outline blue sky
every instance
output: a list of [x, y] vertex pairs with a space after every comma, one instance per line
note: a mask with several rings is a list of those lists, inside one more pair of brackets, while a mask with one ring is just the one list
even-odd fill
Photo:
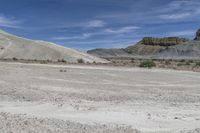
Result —
[[133, 44], [145, 37], [152, 37], [175, 36], [193, 38], [196, 30], [200, 27], [200, 0], [0, 0], [0, 28], [6, 31], [16, 35], [32, 39], [49, 41], [60, 44], [64, 46], [82, 50], [86, 50], [96, 48], [108, 48], [115, 47], [113, 48], [125, 47], [131, 44]]

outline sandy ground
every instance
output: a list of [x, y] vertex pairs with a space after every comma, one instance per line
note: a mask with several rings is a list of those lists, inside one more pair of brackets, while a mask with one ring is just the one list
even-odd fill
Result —
[[175, 132], [180, 133], [200, 133], [200, 73], [195, 72], [155, 69], [145, 69], [135, 68], [115, 67], [68, 65], [67, 66], [57, 65], [25, 64], [17, 63], [0, 63], [0, 133], [56, 133], [74, 132], [81, 133], [137, 133], [141, 132], [160, 133], [160, 132], [167, 133]]

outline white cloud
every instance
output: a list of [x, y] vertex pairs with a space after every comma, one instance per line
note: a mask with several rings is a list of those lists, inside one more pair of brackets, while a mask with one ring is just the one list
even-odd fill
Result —
[[101, 20], [91, 20], [93, 21], [89, 21], [86, 25], [85, 27], [92, 28], [100, 28], [105, 26], [107, 24], [103, 21]]
[[191, 35], [195, 36], [195, 31], [191, 30], [188, 30], [184, 31], [180, 31], [168, 33], [170, 34], [167, 36], [193, 36]]
[[193, 2], [189, 0], [190, 1], [186, 0], [176, 0], [169, 3], [169, 4], [165, 6], [163, 10], [159, 11], [162, 12], [166, 12], [177, 11], [181, 11], [187, 8], [187, 10], [189, 6], [192, 2], [193, 4]]
[[104, 36], [111, 35], [113, 34], [114, 36], [119, 35], [117, 36], [122, 35], [124, 34], [122, 33], [127, 33], [132, 32], [140, 28], [141, 27], [133, 26], [126, 26], [128, 27], [123, 27], [115, 29], [112, 29], [110, 28], [98, 30], [97, 32], [83, 33], [82, 35], [72, 36], [62, 36], [52, 37], [51, 40], [82, 40], [91, 38], [93, 36]]
[[112, 29], [105, 29], [105, 32], [109, 33], [118, 34], [126, 33], [131, 32], [134, 30], [136, 30], [140, 28], [136, 26], [126, 26], [128, 27], [123, 27], [119, 29], [114, 30]]
[[199, 5], [200, 7], [200, 1], [198, 0], [177, 0], [170, 2], [170, 3], [161, 9], [159, 10], [157, 10], [158, 16], [159, 18], [167, 20], [167, 19], [170, 20], [186, 19], [190, 17], [191, 18], [196, 19], [194, 20], [198, 20], [200, 12]]
[[84, 41], [78, 41], [80, 40], [73, 41], [69, 41], [66, 43], [71, 44], [77, 44], [81, 45], [86, 44], [105, 44], [110, 46], [112, 43], [114, 48], [115, 47], [118, 46], [116, 44], [124, 45], [125, 44], [135, 44], [133, 43], [138, 42], [138, 40], [130, 39], [132, 40], [128, 39], [121, 39], [111, 40], [113, 39], [109, 40], [105, 39], [107, 40], [100, 40], [86, 41], [88, 40]]
[[[169, 2], [162, 1], [161, 4], [154, 6], [154, 4], [150, 2], [148, 6], [146, 3], [143, 8], [141, 8], [136, 7], [139, 5], [135, 4], [134, 3], [132, 9], [129, 10], [129, 12], [122, 11], [120, 12], [114, 12], [101, 15], [96, 18], [103, 19], [107, 19], [107, 21], [115, 22], [120, 23], [128, 23], [126, 22], [145, 24], [161, 24], [173, 21], [177, 21], [182, 22], [182, 21], [187, 22], [192, 20], [198, 22], [200, 19], [200, 0], [172, 0]], [[149, 2], [148, 0], [138, 0], [138, 2], [144, 3]], [[148, 11], [143, 11], [144, 7]]]
[[50, 39], [55, 40], [72, 40], [79, 39], [79, 40], [83, 39], [87, 39], [91, 37], [92, 35], [89, 33], [85, 33], [80, 36], [73, 36], [69, 37], [68, 35], [68, 37], [64, 36], [53, 37]]
[[85, 33], [82, 35], [84, 39], [89, 38], [93, 35], [89, 33]]
[[53, 28], [51, 27], [56, 28], [86, 28], [84, 29], [91, 28], [101, 28], [105, 26], [106, 24], [106, 22], [102, 20], [92, 20], [88, 21], [81, 21], [68, 23], [64, 23], [59, 25], [48, 26], [47, 28], [50, 28], [48, 27]]
[[179, 14], [168, 14], [160, 15], [159, 18], [164, 19], [170, 19], [168, 20], [173, 19], [171, 20], [181, 19], [185, 18], [191, 15], [190, 13], [181, 13]]
[[2, 27], [15, 28], [20, 28], [19, 23], [21, 22], [13, 18], [9, 18], [4, 16], [5, 15], [0, 15], [0, 26]]

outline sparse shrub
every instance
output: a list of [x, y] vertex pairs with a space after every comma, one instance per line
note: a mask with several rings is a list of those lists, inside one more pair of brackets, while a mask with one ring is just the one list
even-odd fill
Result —
[[60, 72], [67, 72], [67, 70], [64, 70], [60, 69]]
[[200, 62], [197, 62], [195, 65], [195, 66], [200, 67]]
[[191, 63], [192, 62], [188, 61], [184, 64], [187, 65], [189, 66]]
[[14, 57], [12, 59], [15, 61], [19, 60], [18, 59]]
[[41, 60], [40, 63], [45, 64], [46, 64], [46, 61], [45, 60]]
[[115, 63], [113, 64], [117, 63], [117, 62], [113, 60], [112, 63]]
[[131, 63], [135, 63], [135, 60], [133, 59], [131, 59]]
[[185, 62], [186, 60], [185, 59], [181, 59], [180, 62]]
[[194, 61], [192, 60], [187, 61], [190, 63], [194, 63]]
[[62, 59], [58, 59], [57, 62], [67, 63], [66, 62], [66, 60]]
[[84, 63], [84, 61], [81, 57], [81, 59], [77, 59], [77, 62], [80, 63]]
[[165, 65], [170, 65], [171, 64], [170, 60], [166, 60], [165, 63]]
[[66, 60], [62, 59], [61, 62], [66, 63]]
[[181, 63], [178, 63], [177, 66], [183, 66], [185, 64]]
[[188, 61], [186, 62], [181, 62], [176, 65], [178, 66], [188, 66], [192, 64]]
[[141, 62], [139, 66], [139, 67], [150, 68], [157, 66], [156, 65], [154, 61], [150, 60], [146, 60], [146, 61]]

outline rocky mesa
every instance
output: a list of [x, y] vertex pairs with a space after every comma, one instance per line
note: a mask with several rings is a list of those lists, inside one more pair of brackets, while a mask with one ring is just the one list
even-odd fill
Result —
[[108, 58], [110, 57], [115, 58], [121, 57], [140, 58], [155, 58], [155, 59], [159, 58], [166, 59], [164, 58], [170, 59], [168, 58], [189, 59], [196, 59], [200, 57], [200, 30], [198, 30], [196, 34], [195, 40], [187, 39], [188, 38], [170, 37], [159, 38], [147, 37], [143, 38], [142, 40], [135, 44], [121, 49], [96, 49], [88, 51], [88, 53], [99, 57]]
[[154, 46], [158, 45], [159, 46], [170, 46], [177, 45], [177, 44], [189, 41], [189, 39], [184, 38], [172, 37], [158, 38], [149, 37], [145, 37], [144, 39], [143, 37], [142, 44], [146, 45], [150, 45]]
[[167, 47], [176, 45], [182, 43], [187, 42], [190, 40], [185, 38], [172, 37], [158, 38], [146, 37], [142, 39], [143, 40], [134, 45], [128, 46], [130, 47], [125, 48], [125, 51], [132, 54], [136, 54], [142, 56], [150, 56], [155, 54], [161, 50], [167, 48]]

